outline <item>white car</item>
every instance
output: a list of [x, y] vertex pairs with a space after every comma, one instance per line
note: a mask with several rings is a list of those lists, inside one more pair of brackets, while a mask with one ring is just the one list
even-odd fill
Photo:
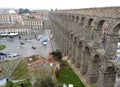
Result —
[[42, 42], [42, 43], [45, 47], [47, 44], [47, 42]]
[[33, 41], [29, 39], [25, 41], [30, 42]]
[[20, 56], [16, 53], [11, 53], [7, 54], [7, 57], [16, 57]]

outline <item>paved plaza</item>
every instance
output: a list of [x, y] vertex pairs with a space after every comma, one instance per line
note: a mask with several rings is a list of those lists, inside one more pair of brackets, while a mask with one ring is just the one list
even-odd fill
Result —
[[[26, 57], [32, 55], [38, 54], [43, 56], [46, 57], [48, 56], [49, 52], [51, 52], [53, 50], [53, 46], [55, 50], [56, 49], [56, 45], [54, 41], [52, 41], [54, 40], [50, 41], [50, 32], [51, 31], [47, 30], [42, 34], [48, 39], [47, 46], [43, 46], [42, 42], [37, 40], [34, 38], [35, 34], [27, 35], [21, 35], [21, 39], [20, 40], [18, 36], [13, 38], [11, 41], [9, 38], [5, 38], [5, 37], [0, 39], [0, 44], [2, 44], [6, 45], [6, 48], [4, 50], [0, 51], [0, 52], [9, 53], [17, 53], [21, 55], [22, 57]], [[25, 38], [30, 39], [32, 39], [27, 41], [26, 41]], [[36, 47], [36, 49], [33, 49], [32, 46]], [[25, 44], [20, 44], [21, 42]]]

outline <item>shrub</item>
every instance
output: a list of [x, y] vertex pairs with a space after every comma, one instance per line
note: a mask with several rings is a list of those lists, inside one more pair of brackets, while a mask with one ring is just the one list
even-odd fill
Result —
[[34, 82], [34, 87], [55, 87], [55, 83], [51, 77], [47, 77], [43, 78], [37, 79], [35, 83]]
[[13, 82], [12, 81], [8, 81], [7, 83], [6, 81], [6, 87], [13, 87]]
[[32, 87], [32, 85], [30, 81], [24, 81], [24, 87]]
[[58, 50], [54, 51], [52, 51], [51, 54], [56, 57], [60, 60], [62, 59], [62, 53]]

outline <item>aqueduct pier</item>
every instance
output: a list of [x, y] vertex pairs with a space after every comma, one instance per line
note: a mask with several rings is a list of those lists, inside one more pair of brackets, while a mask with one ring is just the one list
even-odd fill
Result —
[[116, 51], [118, 50], [118, 46], [117, 45], [119, 41], [120, 31], [120, 7], [104, 7], [102, 8], [95, 8], [79, 9], [61, 10], [51, 11], [49, 12], [49, 16], [51, 23], [51, 29], [54, 36], [54, 38], [59, 46], [60, 50], [62, 51], [64, 55], [68, 57], [71, 62], [80, 74], [86, 80], [87, 84], [91, 85], [92, 84], [96, 84], [96, 87], [115, 87], [116, 79], [118, 76], [120, 72], [120, 61], [116, 59]]

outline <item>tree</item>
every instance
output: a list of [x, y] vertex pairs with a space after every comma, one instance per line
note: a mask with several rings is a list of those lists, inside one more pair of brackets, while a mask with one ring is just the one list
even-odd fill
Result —
[[46, 87], [55, 87], [55, 84], [52, 79], [53, 78], [47, 77], [46, 80], [48, 86]]
[[35, 84], [34, 82], [34, 87], [55, 87], [55, 84], [52, 78], [48, 76], [48, 77], [41, 78], [36, 80]]
[[20, 8], [18, 13], [21, 14], [23, 13], [23, 9], [21, 8]]
[[26, 13], [30, 13], [30, 11], [31, 10], [27, 9], [20, 8], [18, 13], [21, 14]]
[[52, 55], [56, 57], [60, 60], [62, 59], [62, 52], [61, 54], [60, 50], [56, 49], [58, 50], [51, 52]]
[[24, 9], [24, 13], [30, 13], [30, 10], [28, 9]]

